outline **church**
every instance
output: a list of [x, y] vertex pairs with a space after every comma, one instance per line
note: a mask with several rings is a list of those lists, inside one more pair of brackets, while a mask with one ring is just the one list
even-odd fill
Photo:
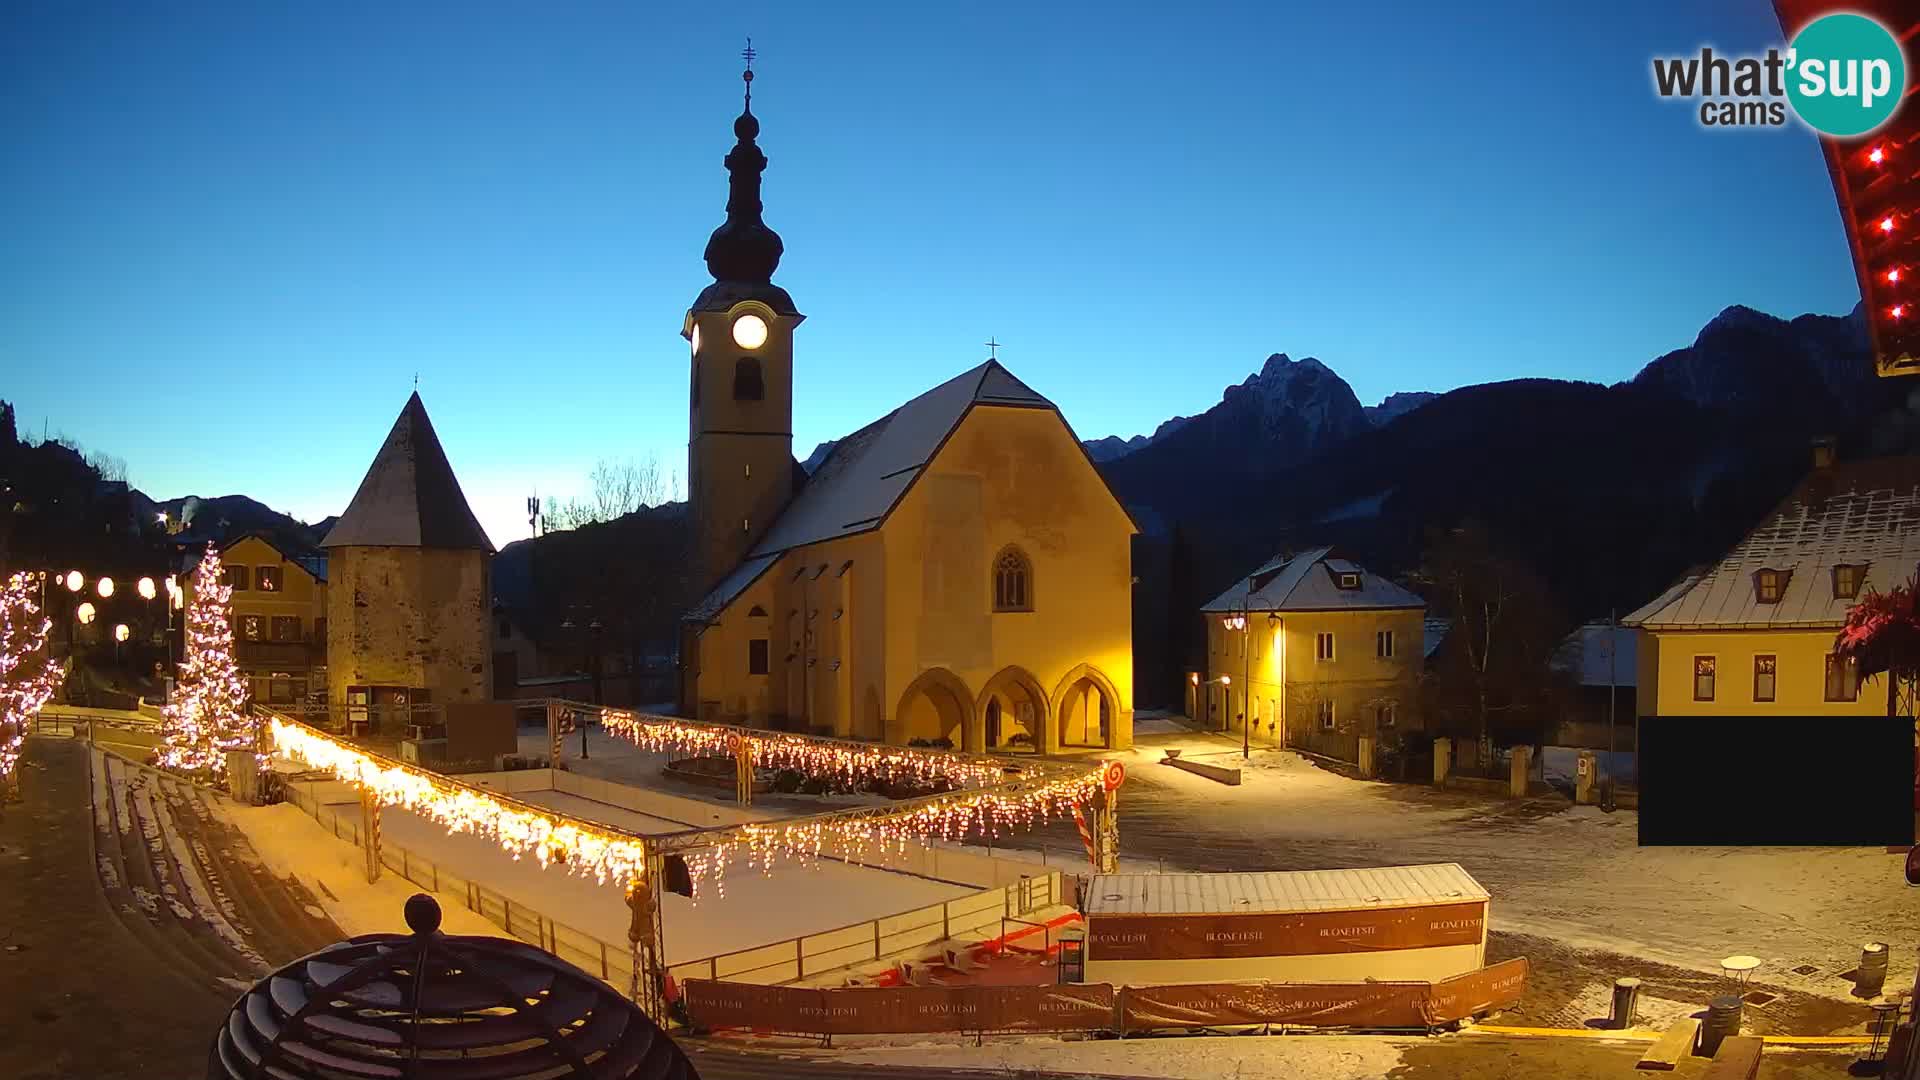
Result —
[[682, 619], [679, 708], [684, 715], [760, 727], [906, 744], [1049, 753], [1081, 747], [1126, 748], [1132, 744], [1131, 539], [1138, 528], [1093, 465], [1057, 407], [994, 360], [954, 375], [838, 442], [810, 476], [792, 457], [796, 333], [805, 319], [787, 292], [771, 280], [784, 250], [781, 238], [762, 221], [761, 179], [769, 160], [758, 146], [748, 70], [746, 108], [735, 122], [726, 220], [711, 236], [704, 257], [713, 279], [686, 314], [682, 333], [690, 345], [689, 491], [696, 603]]

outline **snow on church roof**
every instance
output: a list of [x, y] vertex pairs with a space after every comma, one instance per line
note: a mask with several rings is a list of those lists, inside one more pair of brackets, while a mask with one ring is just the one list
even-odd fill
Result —
[[[1812, 472], [1791, 495], [1708, 572], [1687, 577], [1621, 622], [1656, 630], [1716, 627], [1760, 628], [1769, 627], [1837, 628], [1856, 599], [1835, 595], [1833, 568], [1839, 564], [1865, 567], [1858, 596], [1903, 584], [1920, 564], [1920, 456], [1911, 455], [1837, 464]], [[1761, 603], [1755, 579], [1759, 570], [1783, 571], [1787, 576], [1777, 602]]]
[[343, 514], [321, 543], [320, 547], [375, 546], [475, 549], [491, 553], [495, 549], [469, 507], [417, 392], [408, 400]]
[[746, 558], [685, 616], [700, 621], [715, 617], [786, 550], [868, 531], [879, 526], [975, 404], [1054, 409], [1054, 404], [1021, 381], [992, 359], [927, 391], [837, 443]]
[[876, 528], [974, 404], [1053, 408], [1052, 403], [1010, 374], [996, 361], [990, 360], [914, 398], [836, 445], [749, 556], [775, 554], [796, 547]]

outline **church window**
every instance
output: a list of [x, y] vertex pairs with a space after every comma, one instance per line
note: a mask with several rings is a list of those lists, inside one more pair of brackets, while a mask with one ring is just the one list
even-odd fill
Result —
[[764, 396], [763, 381], [759, 359], [751, 357], [742, 357], [736, 363], [734, 378], [733, 395], [736, 400], [762, 400]]
[[994, 611], [1032, 611], [1032, 570], [1030, 560], [1016, 547], [1008, 547], [996, 558], [994, 566]]
[[749, 674], [756, 675], [764, 675], [769, 673], [769, 640], [765, 638], [757, 638], [749, 640]]

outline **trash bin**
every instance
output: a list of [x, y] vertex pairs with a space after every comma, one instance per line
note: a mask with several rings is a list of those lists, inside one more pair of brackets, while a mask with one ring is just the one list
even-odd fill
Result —
[[1632, 1027], [1637, 1009], [1637, 1000], [1641, 984], [1641, 979], [1630, 977], [1615, 979], [1612, 998], [1612, 1010], [1610, 1018], [1610, 1026], [1616, 1029], [1624, 1030]]
[[1877, 997], [1883, 989], [1887, 971], [1889, 950], [1887, 944], [1875, 942], [1864, 945], [1855, 980], [1855, 993], [1862, 997]]
[[1743, 1003], [1741, 997], [1734, 995], [1725, 995], [1712, 999], [1700, 1031], [1699, 1054], [1706, 1057], [1714, 1056], [1723, 1040], [1730, 1036], [1739, 1035]]

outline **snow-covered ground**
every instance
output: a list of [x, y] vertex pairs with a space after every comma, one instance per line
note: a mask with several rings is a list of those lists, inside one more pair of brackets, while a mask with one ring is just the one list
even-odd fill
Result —
[[[250, 845], [276, 877], [295, 876], [309, 888], [328, 917], [348, 935], [408, 932], [402, 912], [407, 898], [424, 890], [397, 875], [384, 872], [376, 883], [366, 882], [364, 858], [357, 847], [337, 839], [292, 803], [257, 808], [221, 800], [216, 811], [245, 834]], [[488, 920], [441, 895], [442, 929], [449, 934], [505, 936], [505, 932]]]
[[[770, 877], [743, 865], [730, 867], [722, 896], [707, 882], [698, 903], [676, 895], [666, 895], [662, 916], [665, 956], [673, 965], [900, 913], [980, 891], [974, 887], [824, 860], [813, 865], [786, 865]], [[473, 880], [568, 927], [612, 945], [626, 943], [630, 916], [621, 888], [507, 855], [493, 840], [464, 834], [448, 834], [441, 826], [412, 814], [390, 809], [382, 813], [383, 833], [388, 841], [434, 861], [456, 876]], [[549, 790], [515, 796], [626, 829], [656, 821], [641, 832], [677, 831], [679, 820], [700, 820], [704, 804], [694, 800], [662, 819], [583, 798]], [[359, 860], [358, 849], [307, 818], [316, 839], [337, 848], [345, 859]], [[359, 813], [344, 785], [326, 785], [337, 793], [336, 811], [349, 816]]]
[[[1745, 952], [1767, 961], [1754, 979], [1832, 995], [1851, 989], [1835, 976], [1857, 964], [1862, 943], [1880, 941], [1893, 946], [1889, 988], [1911, 984], [1920, 936], [1920, 894], [1904, 885], [1900, 857], [1876, 848], [1640, 848], [1634, 812], [1607, 813], [1549, 798], [1522, 805], [1419, 786], [1352, 780], [1290, 752], [1258, 751], [1243, 762], [1238, 741], [1158, 721], [1141, 727], [1136, 749], [1119, 755], [1130, 776], [1119, 797], [1122, 853], [1163, 861], [1168, 868], [1274, 870], [1459, 862], [1492, 892], [1492, 929], [1551, 938], [1577, 948], [1602, 950], [1715, 973], [1722, 957]], [[1172, 746], [1190, 758], [1242, 768], [1243, 785], [1230, 787], [1157, 763]], [[1757, 781], [1754, 798], [1791, 798], [1790, 790], [1769, 791]], [[1790, 971], [1803, 963], [1819, 969], [1812, 977]]]

